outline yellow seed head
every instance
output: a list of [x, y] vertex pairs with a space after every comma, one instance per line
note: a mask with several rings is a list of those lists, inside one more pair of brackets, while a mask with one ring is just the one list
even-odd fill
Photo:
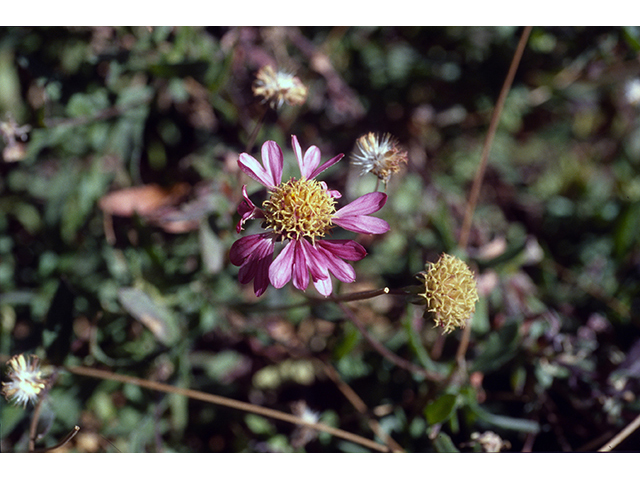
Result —
[[436, 263], [430, 263], [425, 266], [426, 272], [422, 272], [417, 276], [424, 284], [424, 293], [418, 294], [426, 300], [426, 313], [433, 319], [437, 326], [443, 326], [445, 333], [449, 333], [457, 327], [464, 328], [467, 321], [475, 311], [475, 305], [479, 298], [475, 278], [466, 263], [459, 259], [444, 253]]
[[270, 196], [262, 205], [266, 220], [266, 227], [271, 229], [277, 234], [289, 239], [299, 239], [306, 236], [312, 240], [316, 237], [323, 237], [331, 228], [333, 215], [335, 211], [335, 201], [321, 184], [314, 180], [303, 179], [298, 180], [292, 179], [274, 188]]

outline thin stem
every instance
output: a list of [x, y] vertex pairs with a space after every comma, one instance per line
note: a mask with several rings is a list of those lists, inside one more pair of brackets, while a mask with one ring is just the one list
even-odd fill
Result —
[[308, 423], [293, 415], [252, 404], [215, 395], [165, 384], [153, 381], [109, 372], [83, 366], [65, 367], [65, 369], [72, 374], [136, 385], [151, 390], [180, 395], [217, 405], [247, 412], [295, 424], [321, 431], [380, 452], [389, 452], [388, 447], [363, 437], [320, 423]]
[[[493, 113], [490, 122], [489, 128], [482, 151], [481, 158], [472, 186], [464, 217], [458, 246], [461, 251], [465, 251], [468, 245], [469, 238], [473, 215], [478, 201], [480, 192], [487, 166], [489, 153], [492, 145], [506, 99], [511, 87], [519, 64], [532, 28], [530, 25], [524, 28], [500, 93]], [[456, 359], [459, 365], [461, 365], [466, 353], [469, 344], [472, 319], [469, 319], [467, 327], [463, 331], [461, 342], [456, 354]]]
[[257, 138], [259, 132], [264, 123], [269, 107], [265, 105], [263, 112], [257, 122], [250, 136], [246, 149], [247, 152], [250, 153], [254, 145]]
[[465, 213], [458, 246], [461, 250], [465, 250], [468, 243], [473, 214], [475, 210], [488, 161], [488, 157], [499, 122], [504, 104], [512, 84], [532, 27], [526, 26], [523, 31], [518, 45], [497, 101], [491, 120], [481, 156], [481, 160], [476, 173]]
[[[368, 409], [365, 403], [349, 385], [343, 381], [339, 374], [333, 366], [327, 363], [323, 363], [324, 370], [328, 377], [335, 383], [338, 388], [352, 405], [361, 415], [368, 415]], [[384, 432], [377, 420], [370, 418], [368, 420], [369, 425], [373, 432], [385, 442], [394, 453], [405, 453], [404, 449], [389, 435]]]
[[38, 423], [43, 402], [43, 398], [41, 397], [38, 402], [34, 410], [33, 416], [31, 420], [29, 433], [29, 437], [28, 452], [35, 452], [35, 444], [37, 433], [37, 427]]
[[606, 444], [597, 451], [599, 452], [609, 452], [618, 445], [633, 432], [640, 427], [640, 415], [638, 415], [633, 421], [612, 439]]
[[57, 373], [52, 374], [47, 380], [46, 385], [43, 391], [39, 394], [38, 398], [38, 402], [35, 407], [32, 419], [31, 420], [29, 432], [29, 437], [28, 452], [35, 452], [35, 445], [37, 434], [37, 428], [39, 420], [41, 413], [42, 406], [46, 398], [51, 387], [55, 382], [57, 378]]
[[57, 449], [62, 447], [72, 440], [77, 434], [80, 430], [80, 426], [74, 426], [74, 429], [70, 432], [57, 444], [51, 447], [41, 450], [41, 452], [51, 452]]
[[422, 376], [427, 379], [435, 381], [440, 381], [444, 378], [436, 373], [427, 371], [427, 370], [404, 359], [389, 350], [374, 338], [371, 335], [366, 328], [353, 312], [353, 311], [337, 300], [336, 303], [348, 317], [373, 348], [385, 358], [395, 365], [411, 372]]
[[317, 305], [328, 302], [349, 302], [365, 300], [386, 294], [393, 295], [411, 295], [403, 289], [390, 289], [387, 287], [384, 288], [351, 293], [339, 296], [332, 296], [321, 298], [310, 298], [304, 301], [292, 304], [275, 306], [251, 305], [260, 309], [261, 312], [268, 311], [278, 311]]

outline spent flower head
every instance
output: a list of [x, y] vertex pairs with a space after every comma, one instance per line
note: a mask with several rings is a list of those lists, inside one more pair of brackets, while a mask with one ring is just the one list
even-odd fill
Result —
[[443, 326], [446, 334], [452, 331], [457, 327], [464, 328], [467, 321], [475, 311], [475, 305], [479, 298], [475, 279], [473, 274], [465, 262], [444, 252], [437, 262], [425, 265], [426, 272], [419, 272], [418, 277], [424, 284], [423, 293], [418, 294], [426, 300], [426, 316], [432, 317], [437, 326]]
[[255, 96], [262, 97], [264, 102], [268, 102], [273, 109], [278, 109], [285, 103], [292, 105], [302, 105], [306, 100], [308, 92], [307, 88], [300, 79], [292, 74], [281, 71], [277, 71], [270, 65], [264, 65], [258, 72], [252, 88]]
[[391, 175], [399, 171], [400, 165], [408, 162], [408, 156], [407, 152], [400, 148], [397, 140], [388, 133], [382, 135], [378, 135], [371, 132], [357, 139], [356, 146], [351, 159], [351, 163], [361, 169], [361, 175], [371, 172], [386, 184], [388, 182]]
[[[250, 219], [261, 219], [265, 232], [244, 237], [234, 243], [230, 250], [230, 261], [239, 268], [239, 281], [244, 284], [254, 281], [254, 291], [257, 296], [263, 295], [270, 282], [275, 288], [281, 288], [291, 280], [297, 289], [306, 290], [309, 283], [309, 274], [316, 290], [327, 297], [332, 291], [330, 273], [342, 282], [355, 282], [355, 269], [345, 261], [356, 261], [366, 257], [366, 250], [353, 240], [324, 240], [325, 236], [336, 226], [358, 233], [367, 234], [380, 234], [388, 231], [389, 226], [383, 219], [367, 216], [381, 209], [388, 197], [379, 191], [367, 194], [340, 208], [336, 209], [336, 200], [342, 196], [338, 191], [329, 189], [325, 182], [314, 179], [322, 172], [339, 161], [344, 156], [340, 154], [320, 165], [321, 153], [318, 147], [312, 146], [303, 154], [296, 136], [292, 136], [292, 146], [300, 168], [301, 178], [282, 181], [283, 165], [283, 152], [274, 141], [266, 141], [262, 147], [262, 164], [249, 154], [243, 152], [238, 159], [239, 167], [249, 176], [266, 187], [269, 195], [259, 209], [248, 197], [245, 184], [242, 190], [244, 201], [237, 207], [241, 218], [237, 226], [238, 234], [243, 228], [244, 223]], [[274, 257], [275, 245], [281, 241], [285, 247]]]
[[30, 401], [34, 403], [38, 396], [46, 388], [46, 380], [42, 378], [43, 374], [40, 368], [39, 358], [33, 354], [26, 358], [24, 354], [20, 354], [12, 357], [7, 363], [9, 370], [7, 375], [10, 380], [9, 382], [2, 382], [2, 393], [8, 401], [13, 401], [24, 406]]

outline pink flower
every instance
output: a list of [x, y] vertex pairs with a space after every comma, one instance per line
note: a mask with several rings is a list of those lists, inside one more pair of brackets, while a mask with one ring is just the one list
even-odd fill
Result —
[[[383, 219], [367, 216], [381, 209], [387, 199], [386, 194], [378, 192], [368, 193], [336, 211], [335, 201], [342, 196], [338, 191], [328, 189], [326, 183], [314, 180], [316, 176], [339, 161], [344, 155], [340, 154], [321, 165], [321, 154], [318, 147], [312, 146], [303, 154], [296, 136], [292, 136], [292, 146], [300, 168], [301, 178], [282, 182], [283, 162], [282, 149], [273, 141], [266, 141], [262, 147], [262, 164], [246, 152], [240, 155], [238, 164], [242, 171], [266, 187], [270, 195], [260, 209], [249, 199], [245, 185], [242, 190], [243, 200], [238, 209], [241, 218], [237, 226], [237, 232], [242, 231], [245, 221], [258, 218], [262, 220], [265, 232], [244, 237], [234, 243], [230, 251], [230, 261], [239, 268], [239, 281], [244, 284], [254, 281], [254, 291], [257, 296], [263, 295], [270, 283], [277, 288], [281, 288], [291, 280], [297, 289], [306, 290], [309, 284], [309, 275], [317, 291], [326, 297], [332, 293], [332, 283], [329, 273], [346, 284], [355, 281], [355, 269], [346, 261], [356, 261], [366, 257], [366, 250], [353, 240], [327, 240], [321, 239], [336, 225], [353, 232], [367, 234], [380, 234], [389, 230], [389, 225]], [[284, 242], [284, 247], [273, 259], [276, 242]]]

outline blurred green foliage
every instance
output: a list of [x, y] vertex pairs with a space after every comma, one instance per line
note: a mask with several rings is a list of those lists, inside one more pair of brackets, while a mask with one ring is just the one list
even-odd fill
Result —
[[[534, 28], [505, 106], [493, 146], [465, 257], [476, 272], [481, 297], [472, 325], [465, 369], [457, 370], [456, 353], [463, 332], [443, 337], [405, 297], [381, 297], [349, 305], [371, 334], [395, 354], [444, 377], [442, 381], [427, 380], [391, 363], [371, 347], [340, 309], [329, 303], [289, 309], [277, 308], [306, 299], [289, 285], [255, 300], [251, 286], [241, 286], [226, 254], [235, 240], [242, 181], [235, 161], [242, 151], [257, 155], [264, 140], [276, 140], [291, 163], [290, 135], [297, 135], [303, 148], [318, 144], [324, 160], [351, 151], [357, 138], [370, 131], [394, 134], [409, 153], [409, 164], [389, 182], [387, 205], [377, 214], [392, 225], [387, 235], [361, 239], [370, 254], [356, 265], [357, 283], [335, 287], [342, 292], [415, 285], [415, 275], [443, 252], [455, 253], [471, 181], [476, 173], [488, 123], [520, 35], [521, 28], [315, 27], [300, 28], [88, 27], [59, 28], [7, 27], [0, 29], [0, 107], [3, 159], [0, 163], [0, 358], [29, 351], [56, 365], [86, 365], [242, 400], [286, 412], [302, 400], [326, 424], [381, 441], [371, 430], [372, 418], [406, 451], [481, 451], [473, 432], [495, 431], [515, 451], [593, 451], [639, 414], [640, 342], [640, 30], [636, 28]], [[62, 373], [44, 401], [40, 421], [47, 430], [39, 446], [53, 446], [77, 424], [82, 430], [65, 449], [80, 452], [360, 451], [364, 448], [321, 432], [303, 442], [294, 425], [130, 385]], [[258, 69], [267, 63], [297, 74], [310, 89], [306, 105], [271, 111], [254, 98], [250, 87]], [[0, 399], [1, 451], [26, 451], [32, 408], [17, 408]], [[348, 200], [376, 188], [375, 178], [362, 177], [344, 160], [322, 178]], [[367, 406], [362, 414], [321, 366], [330, 365]], [[640, 439], [635, 433], [620, 447], [637, 451]], [[264, 122], [253, 145], [250, 136], [264, 113]]]

